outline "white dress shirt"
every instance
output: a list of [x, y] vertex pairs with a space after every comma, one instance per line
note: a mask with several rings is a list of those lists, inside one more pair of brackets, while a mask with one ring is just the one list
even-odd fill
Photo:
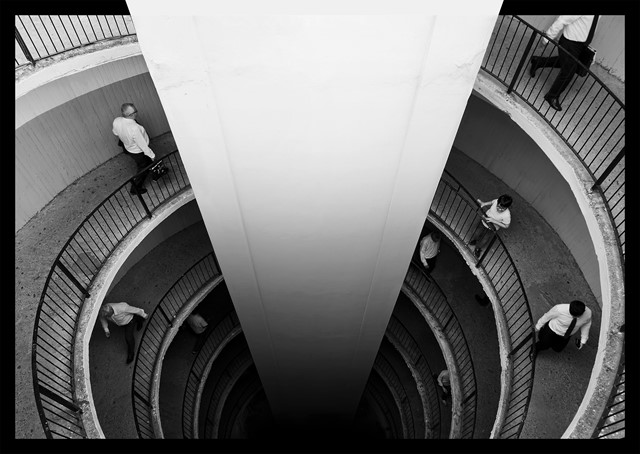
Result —
[[129, 152], [134, 154], [143, 153], [152, 159], [155, 159], [155, 154], [148, 146], [149, 142], [149, 138], [144, 127], [138, 124], [135, 120], [122, 117], [117, 117], [113, 122], [113, 127], [112, 131], [114, 135], [118, 136], [123, 143], [126, 150]]
[[[119, 326], [123, 326], [129, 323], [132, 319], [134, 315], [139, 315], [144, 318], [148, 317], [146, 313], [143, 309], [131, 306], [124, 302], [118, 303], [109, 303], [105, 306], [110, 306], [113, 310], [113, 314], [108, 317], [108, 320]], [[109, 332], [107, 318], [106, 318], [101, 316], [100, 321], [104, 331]]]
[[[498, 199], [495, 199], [489, 203], [491, 203], [490, 207], [484, 215], [489, 218], [489, 222], [493, 224], [496, 229], [503, 228], [508, 228], [510, 224], [511, 220], [510, 211], [508, 208], [501, 212], [497, 210]], [[483, 225], [487, 228], [490, 226], [483, 220], [482, 221]]]
[[[570, 304], [558, 304], [553, 307], [538, 320], [535, 328], [537, 332], [549, 321], [549, 328], [556, 334], [560, 336], [564, 336], [573, 318], [569, 311]], [[573, 336], [579, 329], [581, 332], [581, 342], [583, 345], [587, 342], [589, 335], [589, 331], [591, 324], [591, 318], [592, 312], [587, 306], [584, 313], [577, 318], [576, 324], [571, 333]]]
[[434, 241], [431, 236], [431, 233], [422, 239], [420, 243], [420, 257], [422, 262], [426, 267], [426, 260], [435, 257], [439, 252], [440, 245], [440, 241]]
[[190, 327], [196, 334], [200, 334], [204, 332], [209, 324], [206, 321], [201, 315], [197, 314], [192, 314], [187, 318], [187, 322]]
[[554, 40], [558, 38], [561, 31], [564, 37], [569, 40], [579, 42], [586, 42], [594, 17], [591, 15], [560, 15], [545, 33]]

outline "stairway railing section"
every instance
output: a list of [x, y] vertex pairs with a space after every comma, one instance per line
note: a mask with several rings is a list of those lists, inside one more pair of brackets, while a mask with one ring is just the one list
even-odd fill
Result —
[[601, 418], [597, 425], [592, 438], [607, 439], [612, 439], [625, 438], [625, 400], [626, 396], [625, 389], [625, 360], [624, 350], [620, 361], [616, 379], [613, 385], [609, 400]]
[[227, 344], [234, 329], [239, 327], [239, 321], [235, 312], [234, 310], [217, 324], [213, 329], [209, 330], [206, 340], [197, 352], [189, 373], [183, 399], [182, 419], [183, 437], [189, 439], [198, 438], [199, 434], [195, 433], [196, 423], [199, 413], [199, 404], [198, 399], [199, 391], [207, 377], [210, 370], [208, 366], [214, 355], [219, 355], [221, 347]]
[[165, 336], [171, 330], [175, 318], [185, 303], [204, 286], [222, 274], [214, 254], [212, 251], [189, 268], [172, 286], [161, 299], [148, 319], [139, 344], [134, 369], [132, 384], [132, 405], [137, 433], [140, 438], [156, 438], [154, 428], [152, 411], [159, 411], [152, 404], [152, 385], [154, 381], [154, 371], [156, 362], [160, 355], [160, 350]]
[[568, 146], [591, 176], [593, 183], [592, 189], [599, 192], [605, 202], [611, 223], [616, 228], [618, 245], [623, 261], [625, 249], [625, 105], [597, 76], [571, 55], [566, 54], [588, 72], [584, 77], [575, 76], [561, 97], [562, 111], [554, 111], [543, 98], [558, 72], [551, 69], [538, 69], [535, 78], [530, 77], [530, 58], [534, 55], [538, 57], [547, 57], [559, 54], [558, 41], [550, 40], [545, 45], [542, 37], [547, 37], [517, 16], [499, 16], [480, 68], [507, 87], [507, 93], [513, 93], [534, 109]]
[[413, 414], [410, 401], [405, 388], [396, 372], [384, 356], [379, 353], [374, 360], [373, 370], [381, 377], [394, 398], [401, 418], [401, 422], [403, 430], [403, 439], [415, 439], [415, 430]]
[[94, 43], [111, 39], [135, 35], [135, 30], [130, 15], [16, 15], [15, 20], [15, 68], [28, 64], [34, 65], [37, 61]]
[[[508, 356], [511, 379], [511, 391], [508, 400], [507, 409], [500, 434], [500, 438], [518, 438], [525, 420], [533, 387], [534, 373], [533, 347], [535, 340], [534, 324], [528, 301], [517, 269], [499, 235], [494, 231], [491, 242], [475, 266], [482, 268], [498, 297], [499, 303], [506, 322], [509, 337]], [[481, 214], [477, 200], [445, 169], [436, 191], [429, 214], [445, 225], [456, 238], [466, 245], [470, 242], [479, 223]], [[472, 251], [471, 246], [466, 246], [471, 255]]]
[[83, 426], [80, 406], [75, 397], [74, 365], [73, 358], [77, 322], [85, 299], [99, 271], [122, 240], [143, 220], [152, 216], [155, 209], [174, 195], [189, 185], [177, 150], [162, 158], [170, 172], [157, 181], [149, 180], [147, 194], [132, 196], [128, 188], [134, 176], [114, 191], [83, 220], [64, 245], [54, 261], [45, 283], [36, 314], [32, 342], [32, 371], [36, 406], [47, 438], [85, 438], [86, 434]]
[[433, 377], [433, 373], [417, 342], [410, 332], [397, 317], [392, 316], [387, 327], [385, 335], [396, 349], [401, 348], [403, 352], [408, 358], [415, 369], [423, 386], [423, 391], [427, 400], [424, 410], [428, 412], [424, 419], [424, 423], [429, 425], [428, 427], [424, 426], [425, 432], [430, 434], [429, 438], [437, 439], [442, 438], [442, 432], [440, 400], [436, 383]]
[[215, 416], [221, 414], [229, 392], [237, 380], [248, 368], [253, 362], [248, 348], [244, 348], [227, 364], [223, 373], [217, 375], [217, 382], [208, 383], [204, 386], [212, 386], [212, 391], [208, 403], [205, 415], [203, 431], [205, 439], [217, 438], [217, 429], [219, 421]]
[[477, 406], [477, 386], [473, 362], [466, 338], [458, 320], [451, 308], [444, 293], [434, 280], [426, 275], [418, 263], [412, 262], [407, 273], [404, 282], [421, 301], [440, 325], [451, 350], [458, 369], [461, 391], [461, 438], [473, 438], [475, 429]]

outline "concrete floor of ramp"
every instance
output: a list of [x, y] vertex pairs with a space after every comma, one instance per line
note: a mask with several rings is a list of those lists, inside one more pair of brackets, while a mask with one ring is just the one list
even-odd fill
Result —
[[581, 402], [589, 381], [595, 358], [600, 327], [601, 310], [574, 258], [554, 230], [535, 209], [499, 179], [454, 147], [445, 166], [472, 195], [485, 201], [490, 200], [506, 193], [513, 197], [513, 205], [511, 209], [512, 221], [510, 228], [500, 231], [501, 238], [514, 261], [524, 286], [531, 309], [534, 323], [555, 304], [567, 303], [574, 299], [584, 301], [592, 311], [593, 317], [589, 341], [580, 351], [571, 342], [563, 352], [557, 353], [552, 350], [543, 351], [537, 356], [533, 390], [527, 418], [520, 438], [560, 438], [571, 421]]
[[[31, 362], [32, 340], [35, 317], [39, 301], [47, 276], [58, 253], [70, 236], [92, 210], [136, 172], [136, 166], [133, 159], [121, 153], [77, 180], [62, 191], [15, 234], [15, 438], [44, 438], [44, 433], [37, 410], [34, 397]], [[151, 140], [150, 145], [159, 157], [177, 149], [172, 134], [168, 132]]]
[[[212, 250], [209, 238], [203, 223], [199, 222], [173, 235], [142, 258], [114, 287], [106, 297], [105, 302], [124, 302], [144, 309], [150, 316], [155, 307], [165, 294], [187, 270]], [[90, 376], [97, 415], [106, 438], [138, 438], [134, 421], [132, 403], [132, 382], [135, 363], [126, 364], [126, 344], [124, 338], [124, 329], [110, 325], [111, 337], [106, 338], [99, 323], [97, 323], [92, 334], [90, 345]], [[135, 334], [136, 351], [140, 343], [141, 332]], [[190, 360], [191, 354], [188, 350], [183, 357]], [[177, 392], [181, 397], [185, 389], [178, 389]]]
[[[589, 343], [578, 352], [572, 344], [560, 354], [550, 351], [541, 353], [537, 358], [535, 382], [528, 417], [522, 433], [523, 438], [559, 438], [577, 410], [587, 386], [593, 364], [600, 325], [600, 311], [575, 261], [555, 232], [536, 211], [498, 179], [457, 150], [453, 150], [447, 167], [472, 193], [485, 200], [506, 192], [514, 196], [513, 219], [512, 227], [501, 234], [518, 268], [531, 304], [534, 321], [554, 304], [577, 298], [586, 302], [595, 313]], [[60, 248], [91, 210], [130, 176], [134, 174], [135, 166], [130, 158], [120, 154], [78, 180], [63, 191], [15, 235], [16, 344], [15, 357], [16, 370], [15, 375], [16, 413], [15, 438], [40, 438], [44, 436], [34, 402], [31, 369], [31, 341], [35, 313], [47, 273]], [[175, 149], [171, 134], [152, 140], [152, 146], [160, 155]], [[109, 373], [109, 379], [119, 381], [109, 384], [130, 393], [131, 383], [126, 374]], [[454, 288], [441, 273], [447, 268], [444, 254], [434, 276], [445, 290]], [[111, 407], [108, 412], [113, 416], [131, 414], [131, 395], [115, 401], [128, 407], [127, 411]], [[475, 336], [486, 335], [485, 330], [474, 334], [472, 325], [465, 334], [473, 349], [482, 346], [482, 341], [471, 341]], [[139, 267], [135, 267], [122, 279], [138, 280], [141, 289], [144, 276], [135, 276]], [[113, 430], [103, 422], [105, 433], [134, 436], [134, 432]], [[482, 352], [490, 349], [477, 348], [473, 353], [475, 365], [483, 362]], [[124, 367], [124, 351], [119, 351], [112, 367]], [[103, 385], [101, 376], [92, 377], [94, 394]], [[106, 358], [90, 366], [105, 369], [111, 364]], [[104, 352], [115, 352], [117, 338], [113, 337]], [[125, 300], [133, 298], [130, 290], [122, 294]], [[103, 357], [97, 349], [91, 356]], [[454, 309], [459, 318], [465, 312]], [[133, 419], [125, 423], [133, 428]], [[136, 302], [146, 299], [134, 297]]]

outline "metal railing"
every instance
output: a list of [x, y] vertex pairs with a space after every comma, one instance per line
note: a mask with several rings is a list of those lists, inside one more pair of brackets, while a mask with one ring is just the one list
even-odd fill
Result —
[[89, 290], [100, 269], [127, 234], [146, 218], [151, 218], [154, 210], [168, 199], [189, 185], [177, 150], [161, 158], [170, 171], [158, 181], [149, 180], [147, 194], [135, 196], [130, 194], [128, 186], [132, 183], [134, 176], [114, 191], [83, 220], [66, 242], [55, 259], [45, 282], [36, 313], [32, 342], [32, 373], [36, 406], [47, 438], [85, 438], [86, 434], [81, 419], [81, 409], [75, 397], [75, 388], [73, 355], [77, 323], [85, 298], [89, 296]]
[[[554, 111], [543, 99], [558, 72], [549, 68], [539, 68], [534, 79], [529, 74], [531, 56], [546, 57], [557, 54], [559, 45], [554, 39], [543, 45], [543, 37], [549, 38], [516, 16], [499, 16], [482, 63], [481, 68], [507, 87], [507, 93], [513, 93], [534, 109], [567, 145], [579, 160], [592, 178], [593, 184], [592, 189], [600, 193], [606, 205], [612, 225], [616, 228], [620, 254], [624, 261], [625, 240], [625, 105], [594, 73], [587, 69], [587, 74], [583, 77], [575, 76], [561, 97], [562, 111]], [[576, 61], [577, 66], [586, 67], [567, 52], [568, 57]]]
[[183, 306], [197, 291], [222, 274], [215, 255], [212, 251], [190, 267], [171, 287], [163, 296], [148, 319], [139, 343], [134, 368], [132, 384], [132, 405], [136, 430], [140, 438], [156, 438], [153, 422], [153, 413], [155, 409], [152, 400], [152, 389], [154, 381], [154, 371], [165, 336], [173, 327], [176, 316]]
[[605, 439], [612, 439], [625, 438], [625, 400], [626, 396], [625, 389], [625, 359], [623, 351], [618, 370], [609, 399], [602, 416], [596, 427], [592, 438]]
[[403, 432], [400, 410], [394, 400], [388, 387], [384, 382], [384, 380], [376, 370], [373, 370], [366, 384], [363, 394], [368, 396], [371, 402], [375, 404], [383, 415], [385, 420], [389, 425], [390, 438], [395, 439], [401, 439]]
[[388, 361], [382, 354], [378, 353], [374, 361], [373, 367], [373, 371], [379, 375], [389, 390], [394, 399], [400, 415], [403, 435], [404, 439], [415, 439], [415, 428], [411, 401], [402, 382], [394, 368], [390, 365]]
[[[387, 327], [385, 335], [396, 349], [402, 349], [403, 356], [408, 356], [422, 383], [427, 400], [424, 410], [430, 413], [424, 417], [424, 421], [425, 439], [428, 432], [431, 435], [427, 438], [442, 438], [441, 412], [439, 395], [433, 371], [432, 371], [417, 342], [410, 332], [397, 317], [392, 316]], [[426, 425], [428, 421], [429, 426]]]
[[[533, 386], [534, 372], [533, 347], [535, 340], [534, 325], [530, 307], [517, 269], [498, 233], [493, 232], [491, 241], [475, 266], [483, 268], [498, 298], [508, 333], [511, 392], [507, 399], [507, 409], [499, 438], [518, 438], [525, 420]], [[463, 243], [468, 245], [478, 227], [481, 213], [477, 201], [446, 169], [436, 190], [429, 214], [447, 227], [451, 234]], [[466, 246], [471, 254], [470, 246]]]
[[452, 356], [457, 365], [461, 391], [461, 438], [474, 438], [477, 408], [477, 386], [473, 362], [469, 347], [460, 324], [449, 304], [444, 293], [435, 281], [426, 275], [420, 264], [412, 261], [404, 281], [405, 285], [414, 293], [426, 308], [438, 322], [442, 328], [442, 332], [451, 348]]
[[39, 60], [101, 41], [135, 35], [135, 30], [130, 15], [16, 15], [15, 20], [15, 67], [17, 68], [26, 64], [34, 65]]
[[219, 420], [215, 416], [221, 414], [229, 392], [242, 373], [244, 373], [253, 362], [249, 349], [245, 347], [225, 366], [224, 373], [218, 374], [215, 382], [209, 383], [205, 386], [211, 386], [211, 392], [205, 415], [203, 431], [205, 439], [217, 438], [217, 431]]
[[183, 437], [188, 439], [197, 438], [199, 434], [195, 434], [195, 422], [198, 417], [199, 412], [198, 403], [198, 393], [207, 377], [209, 372], [207, 365], [214, 354], [219, 353], [219, 348], [227, 343], [234, 328], [239, 327], [239, 321], [235, 312], [233, 311], [223, 319], [212, 329], [208, 331], [206, 340], [197, 352], [189, 373], [183, 399], [182, 415], [182, 421]]

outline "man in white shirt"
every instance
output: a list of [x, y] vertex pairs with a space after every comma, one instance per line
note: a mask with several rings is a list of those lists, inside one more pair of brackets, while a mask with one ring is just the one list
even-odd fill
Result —
[[479, 199], [477, 201], [484, 213], [481, 219], [482, 227], [479, 223], [476, 227], [475, 233], [470, 243], [471, 246], [475, 246], [474, 255], [479, 258], [483, 250], [490, 241], [492, 237], [492, 233], [502, 228], [506, 228], [510, 227], [511, 217], [509, 208], [512, 204], [512, 198], [506, 194], [500, 196], [492, 201], [484, 202]]
[[420, 242], [420, 259], [428, 275], [435, 269], [437, 258], [437, 254], [439, 253], [441, 236], [440, 232], [435, 231], [423, 237], [423, 238]]
[[581, 334], [580, 339], [576, 338], [576, 345], [580, 350], [588, 339], [592, 313], [590, 309], [586, 307], [584, 303], [577, 300], [575, 300], [568, 304], [560, 304], [556, 305], [552, 308], [539, 319], [535, 327], [535, 331], [538, 332], [538, 340], [535, 345], [536, 352], [538, 352], [552, 347], [554, 351], [559, 352], [563, 350], [570, 340], [571, 335], [575, 334], [579, 330]]
[[186, 319], [187, 323], [197, 338], [192, 351], [193, 355], [199, 351], [206, 339], [206, 335], [204, 334], [208, 326], [207, 321], [199, 314], [194, 312]]
[[[155, 158], [155, 154], [149, 147], [149, 138], [144, 127], [137, 123], [136, 119], [138, 111], [132, 103], [126, 103], [121, 106], [122, 116], [113, 120], [112, 131], [121, 141], [125, 153], [133, 158], [136, 163], [138, 172], [152, 163]], [[143, 187], [145, 179], [148, 173], [148, 171], [135, 178], [132, 185], [131, 194], [143, 194], [148, 191]]]
[[[530, 76], [535, 77], [537, 69], [548, 67], [561, 69], [551, 87], [544, 98], [552, 108], [558, 111], [563, 110], [559, 101], [559, 97], [569, 84], [577, 68], [577, 63], [570, 55], [578, 58], [587, 45], [586, 41], [595, 16], [588, 15], [559, 16], [547, 30], [546, 35], [555, 40], [562, 31], [559, 41], [558, 56], [546, 57], [531, 56]], [[547, 39], [543, 37], [543, 43], [548, 43]]]
[[119, 326], [125, 326], [125, 339], [127, 346], [127, 364], [132, 363], [134, 356], [135, 343], [134, 334], [134, 323], [138, 331], [142, 328], [144, 321], [148, 316], [143, 309], [131, 306], [123, 301], [118, 303], [108, 303], [103, 305], [100, 310], [100, 322], [107, 338], [111, 337], [108, 325], [109, 321]]

